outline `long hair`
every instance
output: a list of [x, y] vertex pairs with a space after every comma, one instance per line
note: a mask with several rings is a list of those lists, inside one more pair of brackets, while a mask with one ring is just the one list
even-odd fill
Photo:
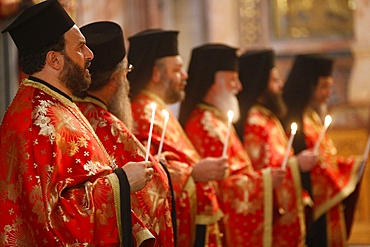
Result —
[[272, 49], [265, 49], [263, 50], [252, 50], [248, 51], [240, 56], [239, 61], [239, 78], [241, 82], [243, 87], [242, 91], [238, 95], [238, 99], [240, 107], [240, 116], [239, 120], [235, 125], [236, 130], [239, 137], [243, 142], [244, 132], [244, 126], [249, 109], [253, 106], [260, 95], [265, 91], [269, 81], [270, 72], [274, 66], [274, 59], [275, 55]]
[[287, 106], [288, 112], [286, 116], [282, 121], [285, 128], [288, 128], [292, 122], [296, 122], [298, 126], [297, 132], [293, 142], [293, 147], [296, 154], [307, 148], [303, 130], [303, 114], [311, 99], [313, 93], [317, 85], [320, 76], [327, 76], [331, 75], [332, 71], [333, 60], [325, 56], [317, 54], [306, 54], [304, 55], [297, 55], [294, 62], [292, 69], [288, 77], [283, 90], [283, 98]]
[[190, 116], [191, 112], [196, 108], [197, 104], [201, 103], [204, 97], [213, 83], [215, 74], [218, 71], [238, 71], [238, 62], [236, 54], [236, 48], [221, 44], [204, 44], [193, 49], [192, 51], [191, 58], [188, 70], [188, 76], [187, 85], [185, 89], [186, 95], [185, 99], [181, 105], [179, 119], [180, 123], [184, 125]]

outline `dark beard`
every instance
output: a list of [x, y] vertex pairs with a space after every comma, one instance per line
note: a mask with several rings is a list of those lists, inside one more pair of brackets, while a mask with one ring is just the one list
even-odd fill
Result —
[[265, 93], [263, 101], [261, 104], [273, 113], [280, 119], [284, 118], [287, 113], [287, 108], [285, 103], [283, 100], [282, 95], [281, 93], [275, 94], [276, 93], [267, 92]]
[[317, 105], [314, 107], [313, 108], [317, 113], [320, 117], [323, 122], [325, 118], [328, 113], [328, 105], [326, 103], [322, 103], [324, 104]]
[[61, 82], [63, 82], [68, 89], [71, 90], [72, 94], [76, 94], [85, 90], [87, 90], [91, 83], [91, 76], [90, 74], [85, 72], [85, 71], [89, 66], [91, 62], [86, 60], [85, 65], [85, 66], [86, 67], [82, 68], [76, 63], [66, 55], [64, 55], [64, 60], [65, 62], [62, 70], [61, 73], [58, 78]]

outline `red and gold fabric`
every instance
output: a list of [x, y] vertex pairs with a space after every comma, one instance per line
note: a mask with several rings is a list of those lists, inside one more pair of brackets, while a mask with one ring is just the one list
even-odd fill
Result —
[[[227, 246], [271, 246], [272, 236], [272, 206], [273, 202], [272, 183], [270, 167], [259, 171], [254, 171], [249, 158], [241, 142], [236, 133], [234, 128], [231, 128], [229, 143], [227, 151], [229, 167], [228, 168], [228, 177], [223, 180], [217, 181], [217, 192], [221, 208], [224, 213], [223, 225]], [[189, 138], [202, 157], [221, 157], [228, 128], [228, 124], [227, 117], [225, 116], [213, 106], [203, 104], [199, 104], [192, 113], [185, 125], [185, 130]]]
[[199, 155], [191, 144], [177, 119], [170, 111], [162, 100], [157, 96], [145, 90], [137, 96], [132, 103], [132, 109], [135, 122], [133, 133], [137, 136], [139, 140], [146, 144], [149, 132], [152, 111], [151, 102], [156, 104], [156, 109], [151, 142], [151, 154], [157, 154], [164, 124], [164, 117], [161, 110], [167, 110], [169, 114], [169, 118], [165, 134], [163, 145], [163, 155], [166, 157], [168, 168], [170, 172], [176, 200], [176, 208], [178, 224], [178, 246], [193, 246], [195, 235], [195, 225], [207, 225], [207, 237], [206, 242], [207, 246], [220, 246], [219, 232], [217, 225], [222, 216], [222, 212], [219, 207], [214, 189], [211, 183], [194, 183], [191, 174], [193, 165], [197, 163], [200, 159]]
[[[131, 198], [131, 202], [133, 210], [151, 231], [156, 239], [156, 246], [174, 246], [174, 234], [172, 225], [171, 210], [171, 193], [166, 173], [160, 164], [151, 156], [148, 157], [152, 163], [154, 171], [153, 178], [143, 189], [138, 192], [132, 193]], [[98, 100], [91, 97], [87, 97], [83, 99], [74, 98], [74, 100], [89, 121], [111, 157], [113, 157], [117, 165], [121, 167], [130, 161], [137, 162], [145, 160], [145, 148], [131, 132], [127, 128], [121, 121], [108, 111], [106, 106]], [[135, 238], [140, 242], [142, 236], [139, 231]]]
[[[327, 217], [327, 232], [328, 246], [345, 246], [347, 237], [346, 230], [346, 224], [344, 218], [342, 201], [350, 195], [356, 188], [358, 180], [358, 175], [361, 162], [360, 158], [350, 157], [345, 158], [337, 156], [337, 151], [331, 139], [326, 134], [319, 146], [319, 155], [320, 159], [319, 164], [315, 166], [311, 172], [311, 182], [314, 206], [314, 220], [316, 220], [325, 213]], [[313, 148], [318, 139], [323, 127], [323, 123], [317, 113], [311, 109], [306, 109], [303, 116], [304, 132], [306, 140], [306, 144], [308, 148]]]
[[[91, 245], [120, 246], [120, 230], [125, 222], [120, 222], [120, 196], [119, 177], [113, 172], [116, 167], [89, 123], [74, 103], [64, 96], [41, 83], [26, 79], [22, 83], [12, 103], [5, 114], [1, 127], [0, 134], [1, 139], [0, 148], [0, 213], [1, 217], [0, 226], [0, 246], [17, 246], [21, 245], [36, 246], [82, 246]], [[146, 238], [154, 238], [148, 231]]]
[[[273, 113], [264, 107], [259, 105], [254, 105], [249, 111], [246, 119], [245, 119], [243, 140], [244, 148], [248, 153], [252, 163], [253, 167], [257, 170], [263, 169], [267, 167], [281, 167], [286, 151], [288, 143], [288, 139], [282, 126], [281, 123]], [[299, 169], [297, 159], [293, 156], [291, 151], [288, 161], [286, 176], [280, 188], [275, 191], [278, 198], [279, 206], [283, 209], [283, 213], [273, 225], [273, 246], [290, 246], [295, 247], [300, 246], [304, 246], [305, 234], [305, 224], [304, 207], [302, 195], [302, 188]]]

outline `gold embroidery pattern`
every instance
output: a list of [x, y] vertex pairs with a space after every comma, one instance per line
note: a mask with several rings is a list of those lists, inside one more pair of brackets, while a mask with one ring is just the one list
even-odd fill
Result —
[[32, 242], [33, 237], [26, 234], [29, 231], [23, 231], [25, 230], [21, 227], [26, 225], [23, 219], [17, 218], [16, 218], [12, 225], [6, 225], [4, 228], [4, 233], [0, 233], [0, 243], [4, 244], [3, 246], [18, 246], [31, 247], [36, 245]]
[[[76, 164], [71, 163], [74, 172], [81, 173], [80, 179], [99, 173], [103, 176], [111, 171], [107, 167], [109, 157], [90, 125], [73, 103], [42, 85], [26, 79], [17, 94], [23, 99], [28, 94], [27, 102], [31, 107], [24, 112], [30, 112], [33, 105], [32, 118], [24, 119], [19, 114], [15, 116], [20, 123], [26, 123], [26, 129], [22, 129], [19, 135], [13, 131], [3, 134], [3, 141], [15, 145], [2, 146], [2, 150], [6, 150], [6, 156], [2, 160], [7, 162], [7, 166], [11, 167], [16, 163], [17, 169], [6, 170], [10, 174], [5, 174], [0, 181], [0, 200], [9, 205], [9, 215], [3, 216], [8, 218], [5, 228], [0, 230], [0, 245], [13, 246], [35, 246], [35, 242], [40, 231], [63, 230], [61, 226], [65, 227], [62, 221], [69, 222], [69, 213], [59, 202], [61, 195], [57, 192], [63, 192], [62, 199], [69, 199], [77, 201], [81, 198], [80, 210], [78, 214], [83, 217], [86, 215], [91, 224], [95, 220], [99, 221], [98, 225], [107, 225], [108, 219], [112, 218], [114, 213], [107, 197], [111, 193], [108, 185], [102, 185], [93, 190], [90, 181], [86, 184], [78, 183], [78, 187], [67, 188], [77, 182], [62, 175], [72, 172], [72, 167], [64, 167], [64, 157], [68, 162], [75, 160]], [[41, 223], [36, 225], [32, 231], [29, 226], [31, 221]], [[24, 212], [31, 211], [24, 219], [19, 210]], [[41, 139], [48, 141], [51, 145], [41, 145]], [[99, 149], [98, 156], [89, 152], [95, 149]], [[94, 195], [101, 190], [101, 201]], [[56, 186], [50, 184], [52, 179], [59, 182]], [[45, 237], [44, 245], [53, 244]], [[94, 219], [92, 213], [98, 216], [106, 215], [105, 218], [101, 217]], [[80, 246], [76, 238], [76, 244], [71, 244], [66, 246]], [[72, 236], [68, 232], [64, 235], [71, 240]], [[58, 238], [55, 234], [52, 241], [59, 242]], [[38, 157], [37, 161], [31, 162], [34, 156]], [[30, 87], [37, 88], [43, 91], [29, 89]], [[48, 96], [48, 100], [42, 100], [44, 96]], [[90, 234], [94, 233], [95, 229], [91, 229]], [[101, 151], [96, 144], [102, 146]], [[88, 146], [93, 142], [93, 147]], [[87, 160], [82, 164], [81, 160]], [[95, 200], [93, 205], [91, 198]], [[19, 112], [15, 109], [13, 113]], [[9, 183], [5, 182], [7, 177]], [[91, 211], [96, 209], [96, 213]]]
[[66, 108], [70, 110], [70, 114], [74, 115], [78, 121], [76, 122], [80, 123], [84, 124], [83, 125], [90, 133], [96, 140], [110, 162], [111, 164], [112, 162], [111, 158], [108, 154], [105, 149], [100, 140], [97, 136], [91, 125], [87, 119], [84, 116], [75, 103], [72, 102], [68, 99], [54, 91], [42, 84], [28, 79], [24, 79], [22, 82], [23, 85], [32, 87], [37, 88], [50, 95], [54, 98], [61, 102], [62, 104], [66, 106]]
[[56, 141], [64, 153], [68, 153], [69, 156], [72, 156], [78, 152], [80, 147], [87, 147], [87, 140], [89, 140], [89, 136], [84, 132], [84, 128], [81, 128], [80, 124], [74, 120], [64, 106], [48, 101], [41, 100], [40, 105], [35, 107], [33, 114], [35, 120], [34, 124], [40, 128], [39, 136], [41, 135], [49, 137], [49, 141], [52, 143]]

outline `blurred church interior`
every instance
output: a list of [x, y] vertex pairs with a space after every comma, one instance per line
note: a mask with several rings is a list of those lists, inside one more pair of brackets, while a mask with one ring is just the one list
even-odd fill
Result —
[[[370, 87], [369, 82], [370, 60], [370, 0], [365, 0], [59, 0], [79, 27], [94, 21], [108, 20], [119, 23], [123, 28], [125, 38], [148, 28], [179, 29], [179, 46], [186, 70], [191, 50], [195, 46], [208, 42], [224, 43], [239, 48], [240, 53], [252, 48], [273, 48], [277, 55], [277, 66], [284, 81], [292, 63], [292, 59], [298, 53], [324, 53], [335, 59], [334, 74], [334, 86], [328, 109], [333, 118], [333, 123], [328, 132], [337, 146], [340, 155], [362, 155], [370, 130]], [[17, 59], [17, 50], [10, 37], [6, 35], [0, 35], [0, 119], [14, 96], [23, 75], [19, 71]], [[368, 161], [363, 180], [354, 223], [350, 237], [350, 246], [370, 246], [370, 196], [368, 190], [370, 186], [370, 170]], [[41, 1], [39, 0], [0, 0], [0, 29], [2, 30], [26, 7]], [[178, 105], [174, 105], [170, 108], [177, 114]]]

